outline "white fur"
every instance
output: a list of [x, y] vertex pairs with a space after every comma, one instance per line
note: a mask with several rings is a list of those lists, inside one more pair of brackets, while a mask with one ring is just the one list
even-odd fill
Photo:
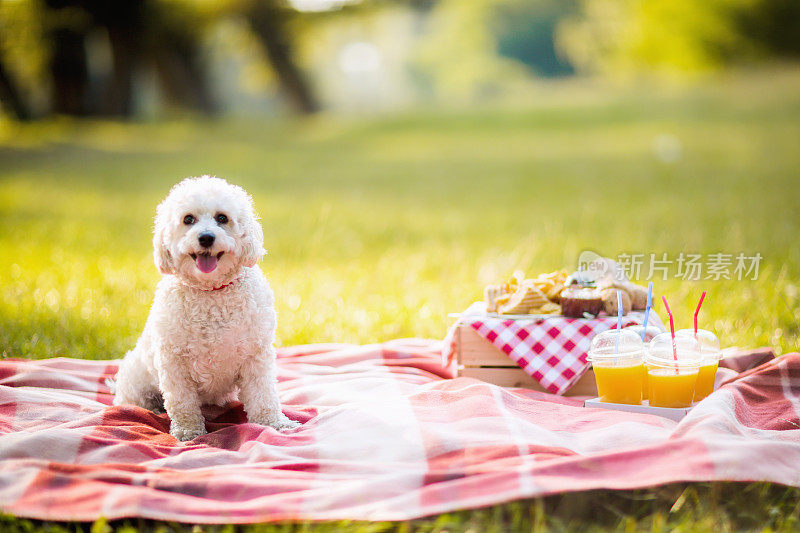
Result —
[[[299, 425], [282, 414], [276, 388], [275, 354], [273, 346], [276, 319], [273, 294], [256, 261], [264, 254], [262, 229], [254, 212], [251, 198], [244, 190], [217, 177], [188, 178], [175, 185], [157, 209], [153, 242], [155, 263], [163, 276], [158, 284], [149, 317], [134, 349], [127, 353], [117, 375], [115, 405], [131, 404], [157, 411], [164, 407], [171, 420], [170, 433], [180, 440], [189, 440], [206, 433], [200, 407], [203, 403], [221, 405], [238, 398], [243, 402], [249, 421], [279, 429], [293, 428]], [[210, 254], [222, 254], [214, 271], [203, 274], [192, 255], [205, 251], [197, 239], [201, 233], [213, 233], [215, 238]], [[228, 216], [229, 222], [221, 225], [214, 219], [220, 213]], [[183, 221], [187, 214], [193, 215], [197, 221], [187, 226]]]

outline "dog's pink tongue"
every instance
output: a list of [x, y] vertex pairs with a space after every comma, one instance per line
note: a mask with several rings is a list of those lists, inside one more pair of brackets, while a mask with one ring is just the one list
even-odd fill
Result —
[[198, 255], [196, 261], [197, 267], [204, 273], [210, 273], [216, 269], [217, 263], [217, 257], [213, 255]]

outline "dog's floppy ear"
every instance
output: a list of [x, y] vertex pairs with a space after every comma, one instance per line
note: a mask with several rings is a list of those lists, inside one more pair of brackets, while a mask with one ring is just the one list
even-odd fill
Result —
[[166, 209], [162, 204], [158, 206], [153, 237], [153, 253], [155, 265], [161, 274], [175, 274], [175, 268], [173, 259], [167, 242], [168, 224], [166, 213]]
[[263, 230], [254, 211], [252, 203], [252, 199], [248, 197], [249, 209], [244, 214], [240, 223], [242, 227], [242, 238], [243, 242], [242, 247], [241, 261], [244, 266], [251, 267], [255, 265], [258, 261], [266, 252], [263, 247]]

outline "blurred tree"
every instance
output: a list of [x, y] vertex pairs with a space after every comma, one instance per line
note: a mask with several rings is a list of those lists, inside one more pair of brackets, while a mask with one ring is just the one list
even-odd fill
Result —
[[15, 81], [10, 76], [3, 63], [2, 59], [0, 59], [0, 104], [5, 107], [11, 110], [15, 118], [24, 121], [29, 120], [32, 116], [27, 105], [22, 98], [21, 94]]
[[751, 39], [761, 44], [767, 54], [792, 58], [800, 57], [800, 0], [757, 0], [757, 9], [741, 10], [736, 14], [736, 22], [743, 33]]
[[208, 73], [208, 69], [202, 49], [202, 40], [205, 32], [216, 16], [226, 15], [224, 4], [217, 9], [206, 12], [199, 11], [191, 0], [148, 1], [145, 7], [144, 44], [146, 59], [154, 65], [162, 91], [168, 100], [180, 106], [209, 114], [217, 111], [218, 105], [212, 94]]
[[558, 31], [558, 44], [581, 70], [619, 74], [650, 70], [670, 72], [687, 72], [713, 69], [775, 56], [797, 56], [800, 52], [800, 3], [796, 0], [707, 0], [700, 2], [688, 0], [582, 0], [580, 14], [562, 23]]
[[319, 106], [311, 91], [308, 82], [296, 64], [293, 55], [293, 50], [286, 26], [288, 17], [292, 15], [285, 7], [272, 0], [255, 0], [246, 10], [247, 19], [254, 32], [259, 39], [270, 62], [278, 78], [281, 88], [296, 110], [302, 113], [312, 113], [318, 110]]
[[35, 117], [42, 114], [42, 102], [47, 98], [48, 88], [46, 59], [43, 45], [43, 25], [41, 4], [32, 0], [0, 1], [0, 62], [4, 75], [3, 87], [0, 91], [0, 105], [11, 114], [20, 119], [24, 116]]
[[51, 79], [51, 104], [54, 112], [75, 115], [83, 115], [88, 114], [89, 97], [88, 93], [89, 83], [85, 41], [91, 26], [89, 14], [78, 7], [79, 2], [68, 0], [45, 0], [44, 4], [48, 10], [46, 26], [51, 47], [49, 64]]
[[145, 5], [143, 0], [117, 0], [110, 2], [95, 0], [92, 11], [98, 24], [107, 30], [112, 60], [111, 73], [100, 112], [105, 115], [128, 116], [133, 113], [133, 95], [135, 71], [141, 61], [143, 34], [143, 24]]
[[[212, 93], [208, 69], [202, 47], [207, 30], [222, 18], [244, 17], [263, 46], [266, 59], [276, 74], [284, 93], [295, 109], [305, 113], [319, 109], [312, 90], [295, 61], [293, 45], [288, 23], [298, 12], [277, 0], [218, 0], [211, 2], [187, 0], [19, 0], [11, 7], [0, 1], [0, 105], [18, 118], [31, 115], [25, 107], [26, 93], [41, 87], [49, 88], [47, 111], [78, 116], [91, 115], [129, 116], [134, 113], [134, 95], [139, 71], [152, 69], [166, 99], [181, 106], [207, 113], [214, 112], [218, 107]], [[44, 68], [39, 71], [28, 67], [31, 49], [42, 50], [33, 54], [43, 56]], [[15, 84], [14, 71], [25, 71], [25, 84]], [[31, 30], [41, 26], [41, 33]]]
[[[209, 91], [199, 49], [200, 36], [185, 5], [164, 2], [160, 3], [141, 0], [44, 0], [47, 10], [45, 17], [50, 46], [51, 102], [53, 112], [74, 115], [95, 114], [117, 116], [130, 116], [133, 112], [133, 94], [135, 73], [144, 61], [153, 63], [166, 96], [184, 106], [205, 112], [212, 112], [215, 107]], [[110, 72], [95, 87], [91, 86], [86, 39], [99, 29], [106, 35], [111, 57]]]

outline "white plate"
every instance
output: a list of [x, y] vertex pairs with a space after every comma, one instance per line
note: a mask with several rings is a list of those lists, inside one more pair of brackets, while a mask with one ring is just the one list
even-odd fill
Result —
[[[451, 313], [447, 316], [450, 318], [467, 318], [471, 317], [480, 318], [487, 318], [509, 320], [539, 320], [549, 318], [568, 318], [563, 315], [557, 314], [501, 314], [495, 313], [473, 314]], [[586, 314], [583, 318], [586, 319], [592, 319], [596, 318], [595, 316]]]

